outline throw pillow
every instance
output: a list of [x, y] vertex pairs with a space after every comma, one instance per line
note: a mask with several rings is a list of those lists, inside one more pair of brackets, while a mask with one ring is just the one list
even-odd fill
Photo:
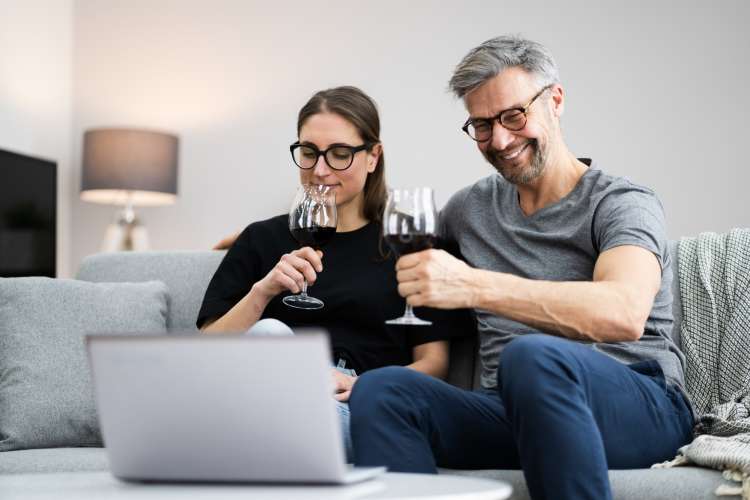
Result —
[[95, 283], [73, 280], [42, 278], [0, 278], [0, 451], [34, 448], [73, 446], [102, 446], [84, 340], [86, 334], [111, 334], [124, 333], [157, 334], [166, 332], [167, 286], [157, 281], [139, 283]]

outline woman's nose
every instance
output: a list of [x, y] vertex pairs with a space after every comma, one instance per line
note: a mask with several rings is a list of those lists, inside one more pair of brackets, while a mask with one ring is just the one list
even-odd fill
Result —
[[325, 160], [324, 156], [320, 155], [317, 159], [313, 169], [313, 174], [320, 177], [324, 177], [329, 174], [331, 170]]

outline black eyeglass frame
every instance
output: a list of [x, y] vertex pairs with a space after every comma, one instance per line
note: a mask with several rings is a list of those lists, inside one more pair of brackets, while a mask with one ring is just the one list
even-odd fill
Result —
[[[305, 170], [313, 169], [317, 163], [320, 156], [323, 156], [324, 160], [328, 166], [330, 168], [337, 171], [342, 171], [350, 168], [353, 163], [355, 155], [359, 152], [365, 150], [370, 150], [374, 144], [372, 143], [365, 143], [359, 146], [351, 146], [344, 144], [334, 144], [322, 151], [312, 144], [303, 144], [299, 142], [296, 142], [290, 145], [290, 151], [293, 161], [298, 168]], [[328, 152], [337, 148], [345, 148], [349, 150], [351, 154], [349, 164], [343, 168], [334, 167], [329, 161], [327, 156]], [[304, 167], [299, 164], [295, 157], [295, 150], [302, 147], [306, 147], [314, 151], [316, 155], [315, 161], [313, 163], [310, 167]]]
[[[492, 124], [497, 121], [503, 127], [510, 131], [516, 132], [521, 130], [526, 126], [528, 118], [528, 112], [532, 104], [547, 90], [553, 87], [555, 84], [549, 84], [536, 93], [525, 106], [505, 109], [493, 117], [485, 118], [473, 119], [469, 117], [461, 128], [471, 139], [477, 142], [486, 142], [492, 139]], [[469, 126], [476, 123], [483, 123], [485, 122], [490, 125], [490, 135], [485, 139], [477, 139], [469, 133]], [[516, 128], [511, 128], [504, 124], [502, 120], [503, 116], [511, 112], [520, 112], [524, 117], [523, 126]]]

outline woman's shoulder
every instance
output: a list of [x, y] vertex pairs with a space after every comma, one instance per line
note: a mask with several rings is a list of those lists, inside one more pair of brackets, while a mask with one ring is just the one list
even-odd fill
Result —
[[282, 214], [270, 218], [250, 223], [240, 234], [237, 240], [237, 244], [246, 245], [264, 241], [270, 238], [276, 238], [287, 235], [289, 231], [288, 224], [288, 215]]

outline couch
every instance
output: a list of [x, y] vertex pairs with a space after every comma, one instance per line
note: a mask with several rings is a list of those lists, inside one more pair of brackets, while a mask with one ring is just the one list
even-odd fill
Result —
[[[223, 256], [222, 252], [207, 252], [173, 251], [99, 254], [88, 257], [82, 263], [76, 279], [91, 282], [138, 282], [157, 280], [166, 284], [168, 290], [166, 320], [167, 331], [171, 333], [195, 331], [195, 318], [208, 282]], [[724, 481], [718, 471], [693, 467], [679, 467], [667, 469], [611, 470], [610, 477], [615, 499], [713, 499], [716, 487]], [[23, 450], [0, 452], [0, 474], [38, 473], [38, 481], [44, 481], [44, 473], [61, 472], [73, 474], [80, 471], [98, 471], [108, 469], [105, 449], [96, 447], [68, 447]], [[478, 367], [475, 338], [468, 338], [455, 342], [451, 347], [451, 363], [448, 381], [458, 387], [471, 388], [478, 384]], [[439, 473], [475, 476], [503, 480], [510, 483], [514, 490], [512, 500], [529, 499], [522, 472], [517, 470], [491, 470], [465, 471], [442, 469]], [[676, 270], [673, 285], [675, 295], [674, 310], [677, 333], [682, 314]], [[670, 247], [674, 262], [678, 265], [675, 241]]]

